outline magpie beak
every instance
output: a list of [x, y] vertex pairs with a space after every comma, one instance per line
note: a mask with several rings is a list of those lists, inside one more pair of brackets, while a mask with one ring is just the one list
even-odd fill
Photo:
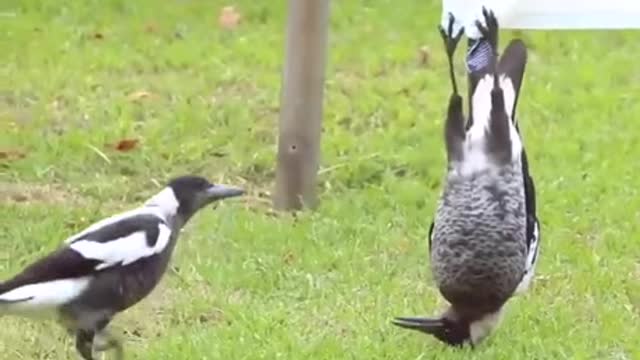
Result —
[[444, 326], [442, 319], [438, 318], [437, 319], [427, 318], [401, 317], [397, 317], [391, 322], [395, 325], [403, 328], [415, 330], [423, 332], [423, 333], [432, 334], [437, 331]]
[[213, 185], [206, 190], [206, 196], [209, 201], [213, 201], [227, 198], [239, 196], [245, 194], [243, 189], [227, 185], [217, 184], [218, 185]]

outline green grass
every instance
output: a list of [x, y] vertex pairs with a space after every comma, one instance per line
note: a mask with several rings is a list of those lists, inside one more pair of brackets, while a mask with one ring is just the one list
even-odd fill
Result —
[[[320, 183], [320, 208], [294, 217], [272, 215], [268, 194], [272, 188], [286, 9], [283, 1], [235, 1], [244, 18], [235, 31], [222, 31], [216, 23], [221, 1], [82, 1], [4, 0], [0, 6], [0, 151], [15, 153], [0, 163], [0, 277], [6, 278], [94, 220], [137, 205], [171, 176], [192, 172], [247, 187], [252, 194], [241, 201], [229, 201], [196, 217], [182, 235], [172, 269], [154, 295], [118, 318], [113, 325], [123, 336], [132, 359], [640, 359], [640, 114], [640, 68], [636, 60], [640, 49], [637, 32], [522, 32], [531, 51], [519, 114], [538, 194], [543, 241], [537, 279], [528, 295], [514, 299], [498, 332], [474, 351], [449, 349], [427, 337], [395, 328], [389, 322], [394, 315], [434, 314], [446, 306], [431, 281], [425, 240], [444, 172], [442, 121], [449, 90], [444, 52], [435, 27], [440, 17], [439, 1], [333, 1]], [[0, 354], [7, 359], [61, 359], [74, 357], [72, 340], [53, 323], [4, 316], [0, 321]], [[141, 140], [131, 152], [116, 152], [109, 145], [127, 137]], [[127, 98], [134, 91], [148, 91], [154, 95], [136, 102]], [[418, 62], [418, 49], [429, 48], [428, 64]], [[461, 61], [456, 68], [462, 82], [465, 71]], [[502, 45], [515, 34], [504, 30]]]

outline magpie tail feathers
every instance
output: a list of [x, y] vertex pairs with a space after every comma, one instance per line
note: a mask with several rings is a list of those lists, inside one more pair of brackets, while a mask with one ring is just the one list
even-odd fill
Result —
[[498, 73], [504, 78], [508, 79], [511, 83], [513, 95], [513, 98], [505, 99], [506, 110], [512, 121], [516, 124], [515, 117], [516, 107], [524, 76], [527, 60], [527, 48], [523, 41], [519, 39], [513, 39], [508, 45], [500, 58], [497, 67]]
[[493, 88], [491, 89], [490, 132], [488, 148], [497, 158], [508, 162], [515, 157], [521, 156], [522, 146], [515, 116], [515, 112], [526, 66], [527, 54], [526, 45], [520, 40], [516, 39], [511, 41], [503, 53], [496, 66], [496, 71], [493, 77]]
[[501, 163], [505, 163], [509, 162], [512, 156], [511, 150], [510, 123], [509, 117], [506, 111], [505, 90], [501, 87], [502, 82], [498, 80], [498, 76], [494, 75], [492, 77], [494, 85], [490, 92], [490, 101], [491, 107], [490, 111], [488, 132], [486, 135], [487, 139], [486, 148], [487, 152], [496, 160]]

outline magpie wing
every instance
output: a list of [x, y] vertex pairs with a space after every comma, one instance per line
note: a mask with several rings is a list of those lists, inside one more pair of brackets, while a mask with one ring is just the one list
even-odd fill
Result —
[[139, 215], [122, 219], [84, 234], [78, 238], [28, 266], [19, 274], [0, 285], [0, 302], [22, 301], [29, 298], [27, 290], [19, 292], [27, 295], [15, 297], [8, 294], [14, 290], [28, 285], [43, 284], [59, 280], [78, 279], [114, 266], [130, 264], [140, 259], [160, 253], [169, 243], [171, 235], [170, 229], [164, 221], [157, 216], [149, 215]]
[[515, 293], [522, 293], [527, 290], [534, 275], [536, 263], [537, 263], [539, 247], [541, 239], [539, 222], [537, 218], [537, 214], [535, 188], [534, 182], [529, 173], [528, 162], [526, 154], [523, 149], [522, 158], [522, 168], [524, 184], [525, 198], [525, 208], [527, 217], [526, 222], [527, 257], [525, 267], [525, 272], [521, 281]]
[[171, 239], [171, 230], [164, 220], [156, 216], [148, 214], [141, 214], [122, 219], [88, 232], [72, 241], [68, 246], [86, 259], [97, 260], [101, 262], [94, 269], [99, 270], [118, 264], [126, 265], [161, 252], [165, 249]]

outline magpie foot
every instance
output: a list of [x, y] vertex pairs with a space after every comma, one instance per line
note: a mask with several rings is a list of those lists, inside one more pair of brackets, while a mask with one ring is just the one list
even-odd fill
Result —
[[487, 40], [489, 43], [495, 56], [497, 57], [498, 35], [498, 30], [499, 30], [497, 18], [496, 19], [495, 15], [492, 10], [488, 10], [484, 6], [482, 10], [486, 25], [477, 19], [475, 23], [477, 27], [483, 38]]
[[449, 67], [450, 77], [453, 89], [454, 94], [458, 94], [458, 90], [453, 66], [453, 56], [463, 33], [464, 29], [462, 26], [454, 36], [454, 30], [455, 18], [453, 14], [449, 12], [449, 21], [447, 29], [444, 29], [440, 24], [439, 31], [444, 43], [447, 55]]
[[95, 331], [81, 330], [76, 331], [76, 349], [83, 359], [84, 360], [94, 360], [92, 352], [93, 343], [95, 335]]
[[115, 359], [120, 360], [124, 360], [124, 350], [121, 341], [115, 336], [111, 333], [105, 330], [102, 330], [99, 335], [100, 342], [96, 342], [96, 344], [94, 347], [95, 351], [100, 352], [105, 352], [113, 349], [115, 355]]
[[440, 24], [439, 30], [445, 46], [448, 57], [452, 58], [454, 54], [458, 44], [463, 34], [464, 29], [462, 26], [455, 35], [454, 32], [455, 18], [452, 13], [449, 13], [449, 21], [447, 29], [444, 29]]

